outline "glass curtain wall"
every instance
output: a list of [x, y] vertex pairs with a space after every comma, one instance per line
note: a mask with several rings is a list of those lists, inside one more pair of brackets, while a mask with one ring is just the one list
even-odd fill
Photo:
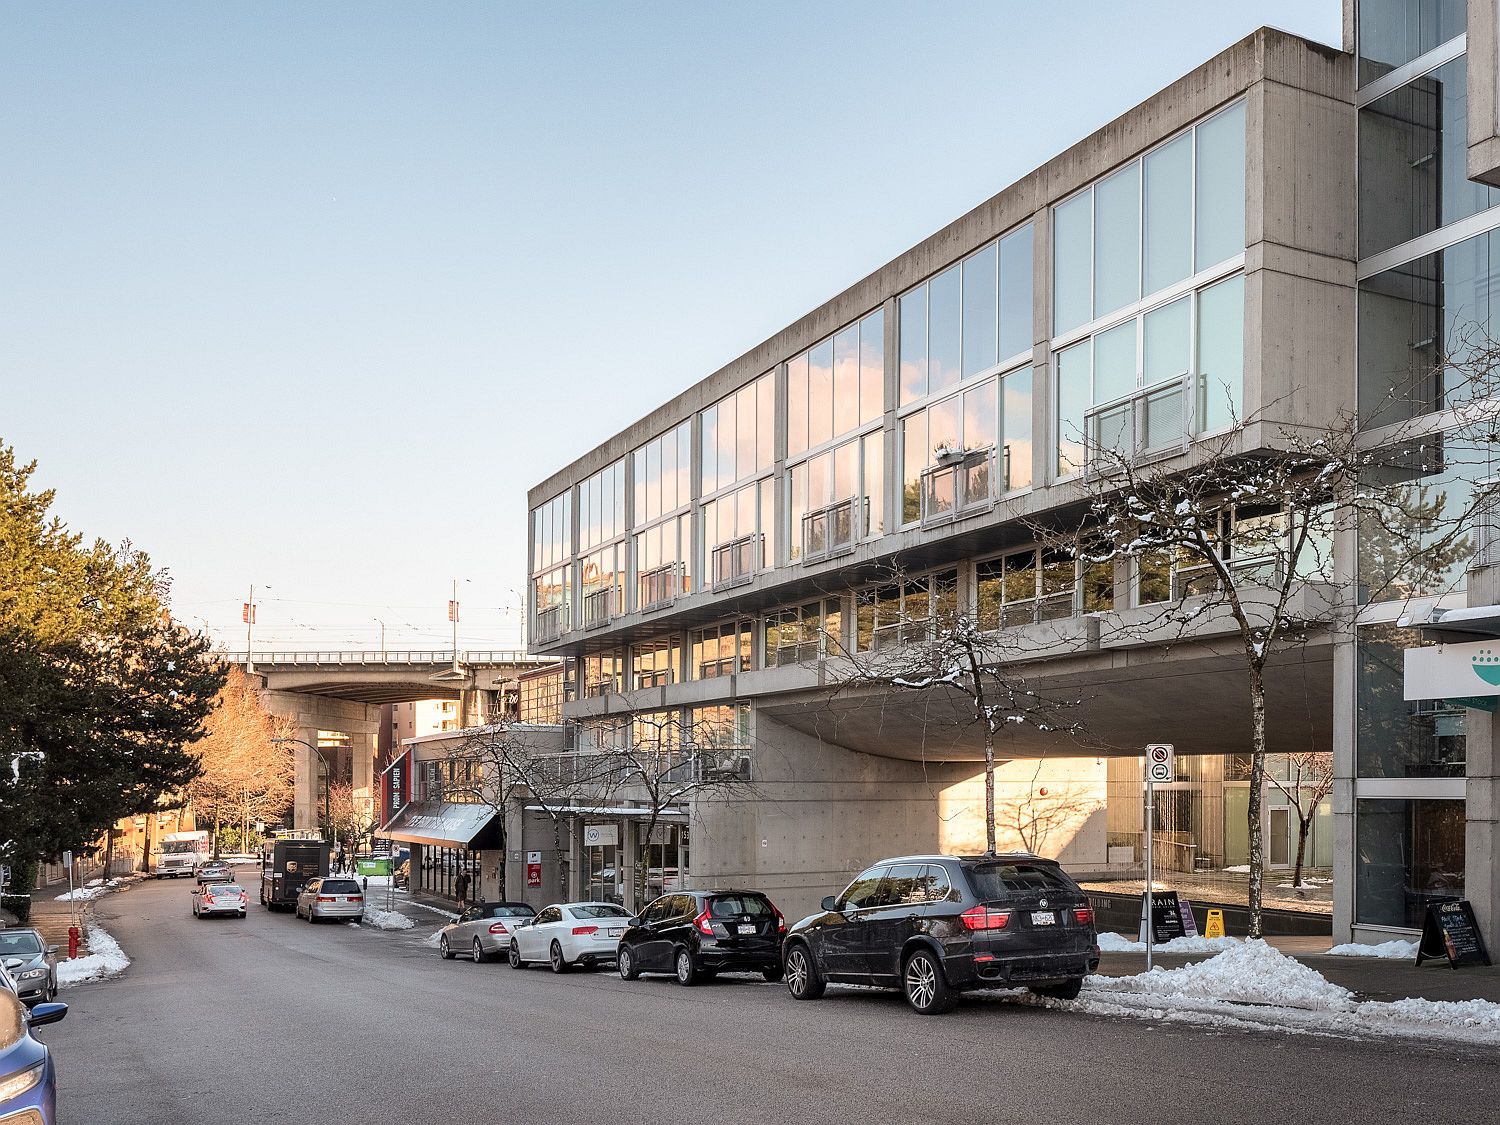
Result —
[[700, 413], [702, 460], [700, 479], [704, 562], [701, 572], [701, 588], [717, 587], [751, 578], [758, 571], [774, 563], [774, 517], [772, 473], [775, 456], [775, 375], [766, 374]]
[[634, 609], [661, 607], [691, 589], [693, 544], [691, 504], [692, 453], [690, 420], [684, 422], [632, 452], [634, 499], [632, 550], [635, 576]]

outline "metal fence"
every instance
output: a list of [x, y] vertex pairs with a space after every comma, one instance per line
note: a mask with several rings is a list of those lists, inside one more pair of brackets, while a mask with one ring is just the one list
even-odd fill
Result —
[[[288, 652], [282, 651], [230, 652], [221, 655], [230, 662], [244, 665], [253, 658], [255, 664], [264, 666], [395, 665], [405, 666], [447, 664], [454, 663], [455, 652], [450, 650], [353, 650]], [[555, 658], [532, 656], [520, 650], [462, 650], [457, 653], [458, 664], [497, 665], [519, 664], [542, 665], [556, 663]]]

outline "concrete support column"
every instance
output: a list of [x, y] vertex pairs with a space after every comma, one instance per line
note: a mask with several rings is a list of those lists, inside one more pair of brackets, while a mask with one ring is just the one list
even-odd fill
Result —
[[298, 727], [294, 736], [299, 742], [293, 744], [295, 769], [294, 792], [293, 827], [297, 829], [316, 829], [319, 823], [320, 803], [320, 765], [315, 752], [302, 742], [317, 745], [318, 728]]
[[1497, 761], [1497, 749], [1500, 745], [1500, 715], [1470, 708], [1467, 721], [1466, 753], [1467, 761], [1464, 895], [1472, 904], [1481, 933], [1491, 945], [1500, 937], [1500, 827], [1500, 765]]
[[621, 825], [621, 846], [618, 850], [618, 866], [622, 883], [626, 908], [636, 912], [646, 905], [638, 900], [636, 886], [636, 869], [638, 858], [638, 834], [641, 827], [633, 820], [626, 820]]

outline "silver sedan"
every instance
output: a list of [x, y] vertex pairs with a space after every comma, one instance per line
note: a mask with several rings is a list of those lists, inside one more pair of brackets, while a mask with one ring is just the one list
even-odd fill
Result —
[[359, 920], [364, 914], [364, 900], [362, 887], [355, 879], [344, 877], [324, 877], [309, 881], [297, 897], [295, 907], [295, 916], [307, 918], [310, 923], [326, 920]]
[[462, 912], [456, 921], [446, 926], [439, 933], [439, 952], [445, 960], [460, 954], [470, 955], [476, 963], [481, 963], [502, 952], [509, 946], [512, 934], [523, 924], [530, 921], [535, 915], [533, 908], [524, 902], [495, 902], [470, 905]]

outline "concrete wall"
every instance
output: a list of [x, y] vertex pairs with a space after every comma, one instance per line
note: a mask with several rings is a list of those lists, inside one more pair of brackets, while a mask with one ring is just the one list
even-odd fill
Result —
[[[351, 751], [351, 773], [356, 799], [373, 799], [377, 797], [375, 767], [381, 721], [381, 706], [293, 692], [263, 689], [261, 693], [262, 704], [270, 714], [292, 719], [295, 724], [293, 737], [317, 746], [320, 731], [333, 731], [348, 735]], [[318, 763], [313, 751], [300, 744], [293, 744], [295, 766], [293, 827], [317, 829], [318, 825]]]

